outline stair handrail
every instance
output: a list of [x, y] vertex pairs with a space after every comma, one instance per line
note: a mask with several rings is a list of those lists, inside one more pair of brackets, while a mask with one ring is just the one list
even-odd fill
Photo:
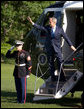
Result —
[[59, 83], [61, 71], [63, 65], [66, 61], [67, 60], [80, 48], [83, 44], [83, 41], [76, 49], [76, 51], [74, 51], [64, 60], [61, 64], [59, 73], [58, 78], [57, 84], [56, 87], [56, 92], [55, 95], [57, 92]]

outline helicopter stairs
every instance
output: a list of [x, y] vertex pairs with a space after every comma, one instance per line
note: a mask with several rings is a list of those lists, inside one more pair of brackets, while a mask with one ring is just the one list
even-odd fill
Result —
[[70, 92], [70, 91], [77, 83], [83, 75], [83, 73], [82, 73], [76, 69], [64, 69], [64, 71], [66, 75], [66, 81], [63, 82], [59, 81], [58, 88], [57, 87], [57, 81], [53, 82], [52, 80], [51, 82], [51, 75], [45, 82], [34, 94], [35, 95], [33, 99], [34, 101], [48, 99], [59, 99], [63, 97], [68, 93]]

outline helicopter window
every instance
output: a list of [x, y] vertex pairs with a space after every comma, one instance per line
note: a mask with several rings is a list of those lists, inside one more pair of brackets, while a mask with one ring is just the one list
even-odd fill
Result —
[[48, 12], [45, 17], [44, 21], [43, 26], [49, 25], [49, 18], [54, 16], [54, 12]]
[[[46, 26], [49, 25], [49, 18], [54, 16], [54, 12], [48, 12], [45, 17], [43, 21], [44, 21], [42, 26]], [[45, 32], [43, 31], [41, 31], [41, 37], [46, 37], [45, 34]]]
[[44, 18], [43, 22], [43, 26], [45, 26], [49, 24], [49, 19], [50, 17], [54, 17], [57, 18], [57, 26], [61, 26], [62, 24], [62, 15], [61, 11], [51, 11], [53, 12], [48, 12]]
[[59, 12], [54, 12], [54, 17], [57, 18], [57, 24], [56, 25], [61, 27], [62, 25], [62, 16], [61, 11], [57, 11]]

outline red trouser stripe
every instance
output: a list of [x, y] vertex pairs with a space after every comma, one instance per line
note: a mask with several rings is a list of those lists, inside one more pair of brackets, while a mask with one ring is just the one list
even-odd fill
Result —
[[25, 79], [25, 95], [24, 104], [26, 101], [26, 76]]

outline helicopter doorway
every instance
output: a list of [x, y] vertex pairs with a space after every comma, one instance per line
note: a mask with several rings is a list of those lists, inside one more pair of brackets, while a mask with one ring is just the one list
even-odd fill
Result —
[[83, 11], [77, 11], [76, 14], [76, 32], [75, 45], [76, 47], [80, 45], [81, 42], [83, 42]]
[[[74, 46], [77, 47], [78, 47], [83, 40], [83, 19], [82, 21], [83, 17], [83, 10], [74, 10], [70, 9], [72, 10], [68, 9], [70, 10], [66, 10], [64, 14], [64, 20], [63, 21], [64, 25], [63, 26], [67, 35], [71, 41]], [[72, 50], [68, 45], [66, 41], [64, 41], [64, 44], [62, 48], [63, 58], [64, 60], [72, 51]], [[66, 30], [65, 28], [66, 25]]]

